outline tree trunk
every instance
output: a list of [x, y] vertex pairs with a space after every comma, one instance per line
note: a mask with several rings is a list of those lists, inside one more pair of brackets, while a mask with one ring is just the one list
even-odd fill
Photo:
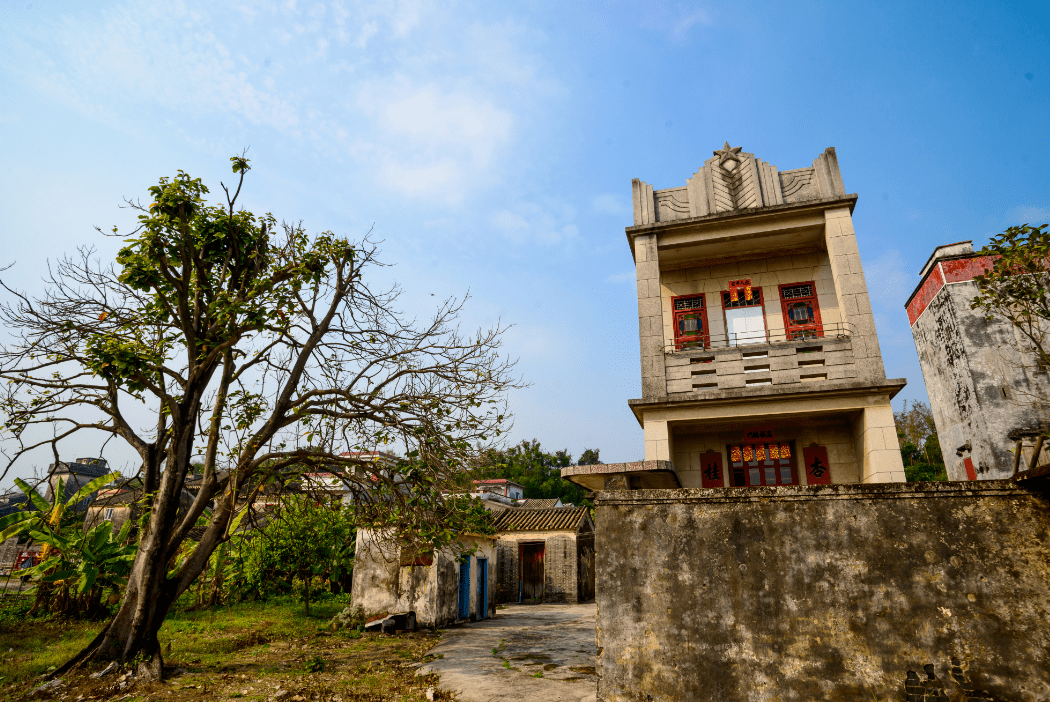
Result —
[[311, 576], [307, 575], [304, 580], [305, 584], [305, 613], [308, 618], [310, 615], [309, 609], [310, 595], [310, 577]]

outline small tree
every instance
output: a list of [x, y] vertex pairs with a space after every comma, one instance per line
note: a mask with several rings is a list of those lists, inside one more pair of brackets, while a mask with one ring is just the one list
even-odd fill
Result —
[[1020, 332], [1022, 354], [1031, 359], [1030, 363], [1045, 371], [1050, 369], [1050, 232], [1047, 224], [1035, 226], [1025, 225], [1011, 227], [996, 236], [979, 252], [983, 255], [993, 257], [992, 269], [974, 278], [979, 292], [970, 305], [974, 309], [981, 309], [990, 320], [998, 317], [1005, 318]]
[[[357, 495], [383, 497], [358, 501], [358, 523], [380, 522], [391, 536], [423, 533], [438, 543], [454, 543], [460, 513], [443, 498], [443, 490], [460, 484], [480, 445], [497, 438], [505, 428], [505, 391], [517, 384], [509, 375], [514, 364], [499, 356], [502, 328], [463, 336], [454, 324], [464, 302], [449, 299], [423, 325], [403, 318], [396, 308], [398, 289], [375, 290], [365, 277], [378, 263], [376, 246], [366, 237], [356, 243], [327, 232], [310, 238], [299, 225], [278, 225], [272, 215], [257, 216], [236, 206], [249, 164], [242, 156], [231, 160], [239, 182], [221, 205], [208, 205], [204, 183], [182, 172], [150, 188], [150, 204], [128, 203], [140, 212], [138, 228], [125, 239], [114, 267], [99, 264], [90, 248], [59, 261], [50, 274], [47, 293], [37, 299], [3, 286], [13, 299], [0, 306], [0, 321], [15, 339], [0, 349], [1, 408], [9, 445], [7, 468], [38, 446], [52, 446], [82, 431], [101, 432], [123, 439], [138, 455], [146, 509], [135, 559], [120, 609], [94, 640], [52, 675], [90, 660], [144, 661], [139, 671], [159, 678], [163, 669], [157, 633], [174, 601], [201, 575], [217, 546], [230, 538], [232, 520], [265, 481], [292, 468], [338, 471]], [[402, 467], [382, 469], [360, 455], [396, 441], [414, 461]], [[184, 482], [195, 460], [203, 462], [200, 487], [189, 509], [179, 511]], [[187, 556], [182, 544], [209, 507], [206, 529]]]
[[337, 504], [323, 504], [303, 495], [293, 495], [284, 499], [279, 507], [267, 516], [268, 522], [264, 527], [244, 534], [239, 556], [243, 563], [239, 582], [232, 582], [231, 587], [260, 597], [279, 589], [292, 590], [293, 578], [299, 578], [305, 585], [305, 612], [309, 616], [311, 582], [314, 578], [337, 579], [352, 569], [356, 534], [351, 508]]

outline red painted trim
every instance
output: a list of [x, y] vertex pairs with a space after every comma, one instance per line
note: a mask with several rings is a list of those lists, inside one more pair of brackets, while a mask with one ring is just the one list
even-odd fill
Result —
[[933, 268], [926, 279], [906, 306], [910, 325], [914, 325], [919, 317], [944, 285], [944, 279], [940, 269], [939, 261]]
[[948, 260], [940, 262], [941, 271], [946, 283], [963, 282], [973, 280], [976, 276], [981, 275], [992, 269], [996, 257], [983, 256], [978, 258]]
[[[706, 299], [704, 293], [671, 297], [671, 302], [672, 324], [674, 335], [676, 350], [681, 350], [682, 344], [688, 341], [701, 341], [704, 349], [710, 347], [710, 330], [707, 313]], [[694, 298], [700, 298], [703, 302], [699, 311], [703, 327], [703, 334], [687, 337], [680, 336], [679, 330], [678, 317], [689, 314], [696, 313], [697, 309], [675, 311], [675, 301], [682, 299], [691, 299]]]
[[968, 457], [964, 459], [964, 466], [966, 471], [967, 477], [969, 481], [974, 481], [977, 479], [976, 474], [971, 458]]
[[[794, 283], [778, 285], [778, 296], [781, 302], [782, 312], [786, 338], [793, 331], [815, 331], [818, 337], [823, 337], [823, 329], [815, 281], [803, 281]], [[793, 304], [801, 301], [810, 301], [813, 307], [815, 323], [792, 328], [788, 315], [788, 304]], [[807, 297], [785, 300], [782, 295], [783, 288], [802, 285], [810, 285], [813, 294]]]
[[969, 257], [948, 258], [936, 262], [906, 304], [910, 325], [914, 325], [942, 287], [948, 283], [967, 282], [992, 269], [996, 256], [975, 256]]

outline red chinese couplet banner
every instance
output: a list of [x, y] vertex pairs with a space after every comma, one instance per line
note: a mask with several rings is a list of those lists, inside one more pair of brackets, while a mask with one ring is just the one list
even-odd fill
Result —
[[805, 470], [808, 484], [813, 485], [831, 484], [830, 468], [828, 460], [827, 448], [823, 446], [803, 447], [803, 454]]
[[722, 459], [722, 453], [711, 451], [700, 455], [701, 466], [702, 488], [720, 488], [725, 487]]
[[966, 472], [968, 481], [975, 481], [977, 478], [975, 470], [971, 458], [967, 457], [964, 461], [964, 465]]

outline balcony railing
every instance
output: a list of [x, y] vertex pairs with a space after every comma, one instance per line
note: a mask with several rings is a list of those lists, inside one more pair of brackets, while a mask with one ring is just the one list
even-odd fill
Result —
[[838, 340], [850, 339], [854, 334], [854, 326], [849, 323], [831, 323], [812, 329], [772, 332], [768, 330], [725, 335], [709, 335], [672, 340], [663, 348], [666, 353], [694, 353], [699, 350], [726, 348], [803, 341]]

